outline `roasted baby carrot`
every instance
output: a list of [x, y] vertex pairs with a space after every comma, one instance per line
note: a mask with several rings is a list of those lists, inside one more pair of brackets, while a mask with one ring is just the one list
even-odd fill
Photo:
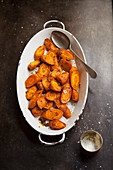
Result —
[[74, 101], [78, 101], [79, 97], [79, 93], [75, 90], [73, 88], [72, 93], [72, 100]]
[[47, 101], [46, 100], [45, 95], [41, 96], [41, 97], [37, 99], [37, 104], [40, 109], [43, 109], [46, 105]]
[[56, 53], [57, 53], [58, 50], [55, 46], [50, 39], [46, 38], [48, 39], [45, 39], [44, 43], [46, 47], [47, 50], [50, 50]]
[[78, 69], [77, 71], [75, 66], [75, 69], [73, 66], [71, 70], [70, 68], [70, 79], [71, 87], [75, 90], [77, 90], [79, 86], [80, 80], [80, 75]]
[[41, 59], [44, 63], [46, 63], [50, 65], [55, 65], [57, 61], [57, 57], [55, 53], [54, 52], [51, 52], [47, 53], [47, 54], [42, 56]]
[[42, 94], [42, 90], [40, 90], [36, 91], [36, 92], [31, 99], [29, 103], [29, 104], [28, 108], [31, 109], [35, 107], [37, 102], [38, 98], [40, 98]]
[[37, 73], [39, 73], [42, 77], [47, 76], [49, 75], [50, 71], [50, 66], [46, 65], [48, 64], [42, 63], [39, 68]]
[[47, 77], [44, 77], [42, 80], [42, 84], [46, 92], [50, 90], [50, 82], [49, 82]]
[[50, 86], [51, 90], [58, 92], [62, 91], [61, 90], [61, 87], [57, 81], [53, 79], [52, 81], [51, 79]]
[[57, 109], [50, 109], [44, 112], [43, 113], [41, 116], [49, 120], [60, 119], [62, 117], [63, 113], [61, 110]]
[[51, 77], [56, 78], [60, 73], [61, 75], [61, 71], [60, 70], [56, 68], [56, 69], [53, 70], [50, 75]]
[[28, 88], [36, 84], [39, 80], [39, 76], [37, 74], [33, 74], [31, 75], [26, 79], [25, 83], [25, 87]]
[[32, 70], [35, 69], [38, 65], [39, 67], [40, 61], [36, 60], [38, 61], [34, 61], [29, 64], [28, 67], [29, 70]]
[[61, 103], [68, 103], [66, 102], [70, 101], [71, 96], [72, 92], [72, 90], [69, 83], [66, 83], [63, 88], [63, 90], [61, 96]]
[[63, 72], [63, 73], [58, 75], [56, 78], [63, 86], [68, 80], [69, 78], [69, 73], [67, 72]]
[[26, 93], [26, 99], [28, 99], [28, 100], [32, 98], [32, 96], [36, 93], [37, 89], [37, 87], [36, 86], [32, 86], [31, 89], [30, 87]]
[[54, 101], [55, 99], [60, 97], [60, 93], [52, 91], [50, 91], [46, 93], [46, 99], [50, 101]]
[[36, 85], [38, 89], [39, 90], [43, 90], [44, 92], [44, 88], [43, 85], [41, 81], [40, 81], [36, 83]]
[[49, 122], [49, 124], [50, 128], [58, 130], [62, 129], [66, 127], [66, 124], [63, 122], [59, 120], [53, 120]]
[[63, 116], [67, 119], [71, 117], [71, 111], [70, 110], [66, 104], [62, 104], [60, 100], [60, 98], [56, 98], [54, 101], [57, 107], [58, 108], [63, 111]]
[[53, 106], [53, 102], [47, 100], [46, 106], [43, 108], [48, 109], [49, 109]]
[[44, 111], [40, 109], [37, 107], [33, 107], [35, 108], [31, 109], [32, 114], [36, 117], [40, 116], [43, 112]]
[[41, 56], [44, 55], [45, 49], [46, 49], [44, 45], [43, 45], [39, 47], [38, 47], [35, 52], [34, 57], [35, 60], [40, 60]]

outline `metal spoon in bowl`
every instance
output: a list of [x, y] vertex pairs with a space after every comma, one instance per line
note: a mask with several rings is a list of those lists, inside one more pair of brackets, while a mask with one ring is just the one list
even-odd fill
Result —
[[89, 66], [73, 51], [71, 47], [71, 44], [69, 38], [63, 33], [59, 31], [53, 31], [51, 34], [51, 39], [55, 46], [61, 49], [68, 49], [80, 60], [78, 61], [82, 61], [80, 62], [85, 66], [86, 70], [92, 78], [96, 78], [97, 77], [97, 73]]

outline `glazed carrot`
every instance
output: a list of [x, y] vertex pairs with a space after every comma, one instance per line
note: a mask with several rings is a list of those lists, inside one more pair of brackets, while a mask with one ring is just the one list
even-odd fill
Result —
[[50, 66], [50, 70], [53, 71], [55, 69], [56, 69], [61, 72], [63, 71], [61, 67], [62, 66], [57, 65], [59, 66], [55, 65], [52, 65], [54, 66]]
[[37, 82], [36, 85], [38, 88], [38, 90], [43, 90], [44, 92], [44, 88], [42, 82], [40, 81], [41, 82]]
[[57, 109], [50, 109], [44, 112], [43, 113], [41, 116], [49, 120], [60, 119], [62, 117], [63, 113], [61, 110]]
[[56, 80], [52, 79], [54, 80], [51, 80], [50, 85], [51, 90], [58, 92], [62, 91], [61, 90], [61, 87]]
[[26, 93], [26, 99], [28, 99], [28, 100], [32, 98], [32, 96], [36, 93], [37, 89], [37, 87], [36, 86], [32, 86], [31, 89], [30, 87]]
[[51, 77], [55, 78], [60, 74], [61, 74], [60, 70], [58, 70], [57, 68], [53, 70], [50, 75]]
[[51, 82], [51, 80], [54, 80], [54, 77], [52, 77], [49, 75], [48, 77], [48, 81]]
[[71, 62], [66, 60], [67, 59], [61, 59], [59, 63], [59, 64], [63, 70], [67, 71], [68, 73], [69, 71], [72, 67], [72, 66]]
[[44, 54], [45, 50], [46, 49], [44, 45], [43, 45], [39, 47], [38, 47], [36, 51], [35, 50], [34, 59], [36, 60], [40, 60], [41, 56]]
[[57, 52], [58, 56], [64, 59], [69, 60], [73, 60], [75, 57], [73, 53], [65, 49], [59, 49]]
[[36, 84], [39, 80], [39, 76], [36, 75], [38, 74], [34, 74], [30, 75], [26, 80], [25, 83], [25, 87], [28, 88]]
[[78, 101], [79, 97], [79, 93], [75, 90], [73, 88], [72, 93], [72, 100], [77, 101]]
[[72, 92], [72, 90], [69, 83], [66, 83], [63, 88], [63, 90], [61, 96], [61, 103], [68, 103], [66, 102], [70, 101], [71, 96]]
[[28, 65], [28, 69], [31, 70], [35, 69], [40, 63], [40, 61], [36, 60], [38, 61], [34, 61], [32, 62]]
[[54, 45], [51, 40], [47, 38], [48, 39], [45, 39], [44, 43], [46, 47], [47, 50], [49, 51], [50, 50], [56, 53], [57, 53], [58, 50]]
[[56, 98], [54, 101], [57, 107], [58, 108], [63, 111], [63, 116], [67, 119], [71, 117], [71, 113], [70, 110], [66, 104], [62, 104], [60, 100], [60, 98]]
[[71, 87], [75, 90], [77, 90], [79, 86], [80, 80], [80, 75], [78, 70], [74, 70], [77, 68], [75, 67], [76, 68], [72, 67], [72, 69], [70, 71], [70, 79]]
[[43, 108], [48, 109], [49, 109], [53, 106], [53, 102], [47, 100], [46, 106]]
[[42, 77], [47, 76], [48, 76], [50, 72], [50, 68], [47, 64], [43, 63], [42, 63], [39, 68], [37, 73], [39, 73]]
[[42, 80], [42, 84], [45, 90], [45, 91], [49, 91], [50, 89], [50, 82], [49, 82], [47, 77], [44, 77]]
[[44, 94], [42, 97], [41, 95], [41, 97], [37, 99], [37, 104], [40, 109], [44, 108], [45, 107], [47, 102]]
[[69, 73], [67, 72], [63, 72], [63, 73], [58, 75], [56, 78], [63, 86], [68, 80], [69, 78]]
[[73, 68], [71, 68], [69, 73], [71, 74], [75, 71], [78, 71], [77, 67], [73, 66], [71, 67]]
[[67, 119], [71, 117], [71, 112], [67, 105], [66, 104], [63, 104], [59, 107], [61, 108], [59, 109], [63, 111], [63, 116]]
[[66, 127], [66, 124], [63, 122], [59, 120], [53, 120], [49, 122], [49, 124], [50, 128], [58, 130], [62, 129]]
[[54, 101], [55, 99], [60, 97], [60, 93], [52, 91], [50, 91], [46, 93], [46, 99], [50, 101]]
[[55, 53], [54, 52], [51, 52], [47, 53], [47, 54], [42, 56], [41, 59], [44, 63], [46, 63], [50, 65], [55, 65], [57, 61], [57, 58]]
[[36, 117], [40, 116], [43, 112], [44, 111], [40, 109], [37, 107], [33, 107], [35, 108], [31, 109], [32, 114]]
[[[54, 66], [58, 66], [58, 60], [55, 52], [52, 51], [49, 51], [47, 52], [47, 55], [49, 55], [50, 57], [54, 57]], [[55, 57], [54, 57], [55, 56]]]
[[31, 109], [35, 107], [37, 102], [38, 98], [40, 98], [42, 94], [42, 90], [40, 90], [36, 91], [36, 92], [31, 99], [29, 103], [29, 104], [28, 108]]
[[46, 99], [45, 95], [41, 96], [37, 101], [37, 104], [40, 109], [46, 108], [44, 109], [49, 109], [53, 106], [53, 102], [51, 102], [47, 100]]

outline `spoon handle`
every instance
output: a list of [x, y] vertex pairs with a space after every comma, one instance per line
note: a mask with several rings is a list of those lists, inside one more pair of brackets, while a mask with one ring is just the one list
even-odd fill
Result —
[[97, 77], [97, 73], [89, 66], [75, 53], [70, 46], [70, 51], [78, 58], [85, 67], [87, 72], [88, 72], [88, 73], [92, 78], [96, 78]]

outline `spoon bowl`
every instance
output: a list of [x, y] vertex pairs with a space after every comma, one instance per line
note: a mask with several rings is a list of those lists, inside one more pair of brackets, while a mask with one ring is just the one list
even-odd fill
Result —
[[57, 31], [53, 31], [51, 35], [51, 40], [53, 41], [54, 45], [61, 49], [69, 49], [70, 40], [69, 39], [64, 33]]
[[60, 49], [69, 49], [76, 57], [77, 58], [78, 58], [80, 62], [84, 65], [86, 70], [88, 73], [92, 78], [96, 78], [97, 77], [97, 73], [89, 66], [73, 51], [71, 47], [70, 39], [63, 33], [59, 31], [53, 31], [51, 34], [51, 39], [55, 46], [59, 48]]

